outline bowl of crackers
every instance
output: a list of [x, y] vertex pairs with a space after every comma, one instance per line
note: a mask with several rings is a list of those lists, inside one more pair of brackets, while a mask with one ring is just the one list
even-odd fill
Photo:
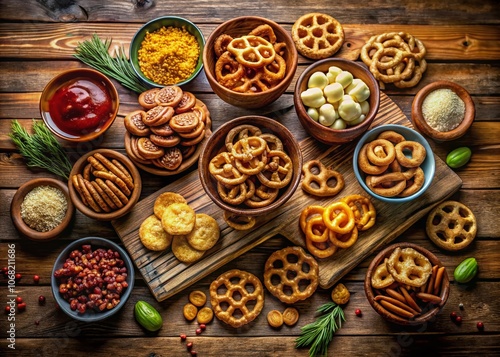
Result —
[[213, 134], [206, 143], [199, 159], [199, 175], [203, 188], [212, 201], [225, 211], [240, 216], [262, 216], [275, 210], [289, 200], [295, 191], [301, 178], [302, 156], [298, 143], [293, 134], [284, 126], [275, 120], [261, 116], [251, 115], [233, 119], [220, 126]]
[[161, 176], [169, 176], [178, 174], [186, 170], [197, 162], [203, 144], [211, 134], [211, 120], [210, 113], [206, 105], [191, 92], [183, 90], [178, 86], [166, 86], [162, 88], [153, 88], [141, 93], [138, 97], [138, 102], [140, 109], [133, 110], [126, 115], [123, 122], [126, 130], [125, 137], [125, 147], [127, 155], [138, 167], [147, 172]]
[[164, 16], [152, 20], [143, 25], [135, 34], [130, 44], [130, 62], [136, 74], [150, 87], [161, 87], [169, 85], [175, 85], [182, 86], [192, 81], [199, 74], [203, 67], [202, 54], [205, 43], [205, 39], [200, 29], [192, 22], [184, 18], [175, 16]]
[[207, 79], [213, 91], [224, 101], [232, 105], [245, 108], [261, 108], [275, 101], [282, 95], [292, 82], [297, 67], [298, 57], [295, 45], [289, 33], [282, 27], [275, 22], [262, 17], [250, 16], [244, 16], [229, 20], [221, 24], [210, 34], [203, 52], [203, 63]]
[[361, 135], [370, 127], [378, 112], [380, 101], [380, 95], [378, 83], [368, 69], [363, 65], [353, 61], [337, 58], [331, 58], [318, 61], [310, 65], [300, 76], [296, 83], [294, 94], [294, 103], [296, 112], [300, 122], [304, 128], [312, 137], [321, 142], [330, 145], [347, 143], [353, 141]]
[[371, 129], [361, 137], [356, 145], [353, 156], [353, 170], [360, 186], [373, 197], [381, 201], [396, 204], [409, 202], [424, 194], [431, 184], [435, 173], [435, 163], [433, 151], [429, 144], [422, 135], [413, 129], [402, 125], [386, 124]]
[[68, 184], [70, 197], [75, 207], [83, 214], [94, 219], [104, 221], [110, 221], [126, 215], [139, 200], [142, 188], [142, 181], [138, 170], [133, 163], [124, 155], [116, 151], [108, 149], [98, 149], [89, 152], [78, 159], [70, 173]]
[[411, 243], [402, 242], [391, 245], [379, 252], [369, 265], [364, 283], [365, 293], [370, 304], [378, 314], [387, 320], [400, 325], [420, 325], [432, 321], [447, 302], [450, 286], [449, 277], [446, 269], [437, 257], [426, 249]]

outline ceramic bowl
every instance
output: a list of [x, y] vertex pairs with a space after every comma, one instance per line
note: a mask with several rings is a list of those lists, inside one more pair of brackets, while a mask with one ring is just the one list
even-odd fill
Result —
[[[475, 105], [470, 95], [465, 88], [453, 82], [443, 80], [431, 83], [422, 88], [416, 95], [412, 103], [412, 121], [416, 128], [425, 135], [436, 141], [448, 141], [455, 140], [463, 136], [467, 132], [474, 121], [475, 117]], [[464, 118], [456, 128], [448, 131], [439, 131], [431, 127], [425, 119], [422, 110], [422, 105], [429, 94], [438, 89], [450, 89], [461, 98], [465, 105], [465, 111]]]
[[[305, 69], [300, 76], [296, 83], [294, 93], [294, 103], [296, 112], [300, 122], [306, 131], [317, 140], [326, 144], [342, 144], [350, 142], [362, 135], [370, 126], [378, 113], [380, 102], [380, 93], [378, 83], [366, 66], [360, 63], [349, 60], [337, 58], [330, 58], [315, 62]], [[370, 90], [370, 95], [368, 100], [370, 107], [365, 119], [359, 124], [342, 129], [333, 129], [322, 124], [312, 119], [307, 112], [307, 108], [303, 103], [301, 97], [301, 93], [307, 89], [309, 79], [313, 73], [320, 71], [326, 74], [331, 66], [338, 67], [343, 70], [351, 73], [353, 77], [363, 80], [367, 85]]]
[[[212, 135], [206, 143], [199, 159], [199, 175], [203, 188], [209, 197], [222, 209], [240, 216], [262, 216], [278, 208], [288, 201], [295, 191], [300, 181], [301, 176], [302, 158], [302, 154], [297, 141], [293, 135], [285, 126], [274, 120], [266, 117], [250, 115], [233, 119], [220, 126]], [[252, 125], [260, 128], [263, 133], [270, 133], [275, 135], [281, 140], [285, 151], [291, 159], [293, 167], [293, 172], [291, 180], [288, 185], [281, 189], [276, 200], [267, 206], [259, 208], [250, 208], [242, 204], [238, 205], [232, 205], [225, 202], [220, 198], [217, 188], [217, 182], [210, 172], [209, 167], [210, 162], [221, 150], [226, 151], [225, 142], [225, 138], [232, 129], [241, 125]]]
[[[203, 59], [204, 67], [207, 79], [213, 91], [224, 101], [232, 105], [245, 108], [261, 108], [275, 101], [282, 95], [292, 82], [297, 67], [298, 57], [297, 51], [294, 43], [289, 33], [282, 27], [275, 22], [265, 18], [253, 16], [244, 16], [231, 19], [221, 24], [212, 32], [207, 40], [205, 48], [203, 52]], [[225, 34], [229, 35], [234, 38], [240, 37], [248, 34], [257, 27], [266, 24], [271, 26], [277, 38], [276, 42], [284, 42], [286, 46], [284, 55], [282, 56], [286, 62], [286, 69], [285, 76], [279, 84], [268, 90], [252, 93], [240, 93], [227, 88], [223, 86], [217, 81], [215, 69], [217, 58], [214, 51], [214, 47], [216, 40], [220, 35]]]
[[401, 325], [421, 325], [432, 321], [440, 311], [446, 303], [449, 296], [450, 283], [448, 273], [444, 270], [443, 278], [440, 290], [437, 294], [442, 300], [438, 303], [426, 303], [420, 300], [421, 313], [412, 318], [403, 317], [388, 310], [377, 301], [375, 300], [375, 296], [379, 294], [372, 286], [371, 280], [375, 270], [385, 259], [389, 257], [394, 250], [398, 247], [402, 249], [407, 248], [412, 248], [425, 256], [430, 262], [432, 266], [436, 265], [440, 267], [444, 266], [436, 256], [426, 249], [415, 244], [403, 242], [390, 245], [377, 254], [370, 264], [368, 268], [364, 283], [365, 293], [370, 304], [377, 313], [385, 319], [391, 322]]
[[[353, 156], [353, 167], [356, 178], [363, 189], [373, 197], [381, 201], [396, 204], [409, 202], [424, 194], [431, 184], [435, 173], [435, 163], [433, 151], [429, 144], [423, 136], [415, 130], [402, 125], [390, 124], [386, 124], [371, 129], [362, 136], [356, 145]], [[426, 158], [420, 166], [424, 172], [425, 178], [422, 187], [415, 194], [405, 197], [387, 197], [379, 195], [372, 191], [365, 183], [366, 174], [359, 168], [358, 159], [359, 153], [364, 144], [374, 140], [381, 132], [390, 130], [394, 131], [404, 136], [406, 140], [416, 141], [423, 145], [426, 151]]]
[[[70, 197], [67, 185], [63, 182], [56, 179], [48, 178], [37, 178], [24, 183], [16, 192], [11, 202], [11, 217], [14, 225], [19, 232], [28, 238], [35, 241], [47, 241], [57, 238], [68, 226], [72, 219], [75, 208]], [[60, 189], [63, 193], [67, 202], [67, 208], [66, 213], [60, 224], [53, 229], [46, 232], [40, 232], [32, 228], [25, 223], [21, 215], [21, 205], [24, 200], [26, 195], [35, 188], [40, 186], [50, 186]]]
[[[51, 132], [59, 138], [72, 142], [85, 142], [94, 140], [103, 135], [113, 123], [117, 115], [119, 107], [119, 96], [115, 86], [104, 74], [92, 69], [81, 68], [63, 71], [48, 82], [41, 95], [39, 105], [42, 119]], [[77, 100], [87, 105], [90, 97], [94, 99], [86, 119], [82, 114], [84, 109], [78, 107], [73, 111], [65, 111], [61, 109], [75, 103]], [[101, 118], [98, 123], [93, 121], [93, 117]], [[64, 101], [68, 98], [72, 99], [70, 103]], [[108, 102], [108, 105], [98, 103]], [[66, 92], [66, 97], [61, 95]]]
[[165, 84], [158, 83], [147, 77], [141, 70], [138, 57], [138, 52], [144, 39], [147, 34], [158, 30], [163, 27], [183, 28], [196, 38], [199, 48], [199, 57], [193, 72], [188, 78], [176, 83], [168, 83], [168, 85], [175, 85], [182, 86], [192, 81], [199, 74], [203, 67], [202, 55], [205, 44], [205, 39], [200, 29], [193, 23], [185, 18], [174, 16], [164, 16], [152, 20], [143, 25], [136, 33], [131, 41], [129, 57], [133, 68], [138, 77], [146, 84], [151, 87], [155, 87], [160, 88], [165, 86]]
[[[86, 237], [74, 241], [67, 246], [63, 250], [56, 259], [52, 270], [51, 279], [51, 289], [57, 304], [64, 313], [76, 320], [87, 322], [94, 322], [103, 320], [116, 314], [125, 305], [133, 290], [135, 277], [134, 264], [123, 248], [117, 244], [110, 240], [98, 237]], [[93, 252], [94, 251], [101, 248], [105, 250], [111, 249], [115, 252], [118, 252], [127, 270], [127, 276], [125, 280], [128, 285], [124, 290], [120, 297], [120, 301], [115, 307], [101, 311], [88, 308], [83, 314], [79, 312], [71, 309], [70, 304], [59, 291], [61, 280], [54, 275], [57, 270], [62, 268], [64, 263], [69, 257], [71, 252], [75, 250], [82, 250], [82, 245], [90, 245]], [[107, 289], [105, 286], [100, 286], [101, 290]]]
[[[70, 178], [68, 182], [69, 192], [71, 199], [78, 210], [85, 215], [91, 218], [102, 221], [110, 221], [123, 216], [129, 212], [139, 200], [142, 188], [142, 182], [140, 174], [136, 166], [127, 157], [120, 153], [109, 149], [98, 149], [87, 153], [78, 159], [73, 168], [70, 174]], [[124, 166], [132, 177], [134, 187], [128, 197], [128, 203], [124, 204], [123, 207], [107, 212], [103, 211], [97, 212], [83, 202], [81, 197], [77, 190], [73, 181], [73, 176], [83, 173], [84, 169], [88, 164], [87, 158], [96, 153], [100, 153], [110, 161], [112, 160], [116, 160]], [[96, 178], [91, 178], [91, 181]]]

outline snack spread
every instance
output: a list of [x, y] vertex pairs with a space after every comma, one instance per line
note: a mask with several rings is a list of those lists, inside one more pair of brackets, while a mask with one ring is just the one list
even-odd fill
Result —
[[125, 138], [125, 143], [127, 154], [134, 162], [149, 167], [171, 171], [177, 170], [189, 158], [196, 152], [198, 146], [205, 138], [211, 134], [211, 123], [210, 114], [205, 104], [195, 97], [192, 93], [184, 91], [179, 87], [174, 85], [161, 88], [154, 88], [140, 94], [138, 100], [143, 109], [131, 112], [124, 119], [124, 124], [128, 134]]
[[320, 13], [309, 13], [302, 16], [296, 21], [292, 27], [292, 38], [295, 43], [298, 52], [304, 56], [313, 59], [321, 59], [333, 56], [341, 47], [344, 41], [344, 32], [342, 26], [336, 19], [329, 15]]
[[215, 71], [217, 82], [223, 86], [236, 92], [249, 93], [264, 92], [278, 85], [285, 76], [286, 70], [286, 62], [283, 57], [286, 44], [283, 42], [278, 42], [274, 31], [270, 25], [264, 24], [255, 28], [247, 35], [235, 38], [227, 34], [220, 35], [215, 41], [214, 50], [217, 58], [215, 66]]
[[235, 328], [240, 327], [253, 321], [260, 313], [264, 305], [264, 292], [262, 284], [256, 276], [248, 272], [242, 271], [237, 269], [233, 269], [224, 273], [211, 283], [210, 290], [211, 303], [214, 311], [217, 318]]
[[419, 82], [427, 67], [427, 63], [424, 58], [426, 54], [426, 48], [420, 40], [408, 33], [402, 32], [391, 32], [373, 36], [365, 43], [361, 50], [360, 56], [363, 62], [369, 67], [370, 71], [379, 82], [382, 88], [385, 88], [384, 84], [393, 83], [396, 87], [403, 88], [415, 87]]
[[290, 183], [293, 173], [293, 162], [286, 152], [280, 139], [272, 133], [264, 133], [257, 126], [249, 125], [239, 125], [229, 131], [225, 139], [225, 147], [226, 151], [222, 151], [210, 160], [209, 167], [209, 172], [216, 181], [219, 196], [226, 203], [237, 206], [241, 204], [251, 208], [255, 208], [267, 206], [276, 200], [280, 190]]
[[426, 221], [426, 231], [429, 238], [438, 246], [443, 249], [450, 251], [457, 251], [465, 248], [475, 239], [477, 231], [477, 224], [475, 216], [471, 210], [465, 205], [456, 201], [445, 201], [436, 206], [429, 214]]
[[[384, 131], [379, 134], [375, 140], [365, 143], [359, 152], [358, 159], [358, 163], [360, 170], [366, 174], [365, 181], [368, 188], [378, 195], [388, 197], [405, 197], [413, 195], [421, 189], [425, 180], [425, 176], [424, 172], [420, 167], [426, 157], [427, 153], [425, 147], [421, 144], [415, 141], [408, 141], [401, 134], [391, 131]], [[407, 152], [410, 156], [406, 156]]]
[[315, 259], [304, 251], [301, 247], [289, 247], [276, 251], [266, 260], [264, 275], [264, 283], [267, 289], [276, 297], [281, 301], [290, 304], [306, 299], [315, 292], [318, 285], [318, 278], [319, 270], [318, 265]]

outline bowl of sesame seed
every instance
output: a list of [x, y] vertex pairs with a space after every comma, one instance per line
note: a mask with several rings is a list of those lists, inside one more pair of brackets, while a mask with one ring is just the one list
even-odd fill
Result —
[[59, 180], [51, 178], [36, 178], [21, 185], [14, 195], [11, 204], [11, 217], [14, 225], [21, 234], [34, 241], [45, 241], [57, 238], [68, 226], [73, 216], [75, 208], [70, 198], [68, 188], [66, 184]]
[[193, 80], [203, 68], [202, 55], [205, 43], [204, 37], [200, 29], [192, 22], [184, 18], [173, 16], [164, 16], [152, 20], [143, 25], [136, 33], [131, 41], [129, 58], [134, 70], [147, 86], [159, 88], [169, 85], [183, 86]]

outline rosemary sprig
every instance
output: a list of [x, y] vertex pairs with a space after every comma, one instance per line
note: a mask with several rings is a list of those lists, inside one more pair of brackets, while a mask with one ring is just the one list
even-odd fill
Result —
[[27, 166], [32, 167], [37, 167], [45, 169], [63, 178], [68, 179], [72, 168], [72, 165], [65, 152], [55, 137], [42, 121], [37, 121], [33, 120], [33, 134], [29, 134], [25, 128], [21, 126], [17, 120], [13, 120], [11, 124], [11, 132], [9, 136], [13, 141], [20, 153], [26, 160]]
[[89, 66], [108, 76], [113, 78], [119, 82], [125, 87], [137, 93], [142, 93], [148, 89], [134, 71], [128, 59], [122, 45], [115, 53], [117, 57], [112, 57], [109, 53], [109, 48], [113, 40], [109, 39], [102, 41], [97, 34], [94, 34], [90, 40], [79, 43], [73, 56]]
[[310, 346], [309, 353], [309, 357], [318, 356], [326, 356], [329, 343], [330, 343], [333, 338], [334, 333], [341, 327], [342, 321], [345, 321], [345, 317], [342, 307], [333, 302], [329, 302], [320, 306], [316, 312], [322, 314], [317, 320], [301, 328], [301, 335], [296, 340], [296, 348], [306, 347]]

